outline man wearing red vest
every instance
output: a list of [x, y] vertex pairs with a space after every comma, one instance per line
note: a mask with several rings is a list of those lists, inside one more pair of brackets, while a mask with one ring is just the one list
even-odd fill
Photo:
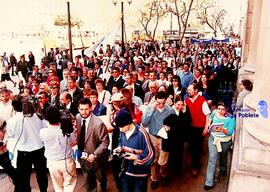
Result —
[[191, 114], [192, 119], [191, 126], [190, 130], [188, 135], [191, 149], [192, 161], [192, 174], [197, 177], [200, 167], [200, 161], [202, 152], [202, 148], [204, 139], [204, 136], [206, 136], [208, 132], [209, 116], [211, 112], [205, 99], [205, 98], [198, 93], [198, 84], [196, 83], [192, 83], [188, 88], [187, 90], [188, 96], [185, 100], [187, 106], [189, 107]]

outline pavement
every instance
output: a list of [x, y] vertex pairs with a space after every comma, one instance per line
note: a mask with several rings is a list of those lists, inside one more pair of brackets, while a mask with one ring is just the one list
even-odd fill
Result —
[[[207, 156], [208, 152], [207, 151], [207, 142], [205, 139], [204, 148], [204, 152], [202, 160], [202, 168], [198, 176], [194, 177], [191, 173], [191, 169], [190, 158], [187, 145], [186, 147], [185, 145], [184, 164], [183, 172], [181, 175], [177, 175], [169, 174], [168, 184], [164, 186], [159, 186], [157, 190], [152, 190], [150, 187], [150, 178], [148, 184], [148, 191], [159, 192], [168, 192], [166, 191], [175, 192], [203, 192], [203, 189], [208, 157]], [[11, 192], [15, 189], [9, 178], [5, 173], [0, 173], [0, 192]], [[229, 174], [225, 177], [221, 178], [217, 176], [216, 181], [216, 187], [208, 191], [213, 192], [226, 192], [228, 185]], [[110, 169], [108, 169], [108, 177], [107, 192], [118, 192]], [[84, 180], [81, 170], [77, 169], [77, 182], [75, 192], [84, 192], [83, 186]], [[34, 171], [32, 172], [31, 178], [31, 182], [32, 192], [38, 192], [39, 190]], [[48, 192], [54, 192], [53, 185], [49, 176], [49, 181]], [[231, 153], [230, 151], [228, 164], [228, 174], [231, 161]]]
[[[159, 186], [158, 190], [151, 190], [150, 185], [150, 178], [148, 184], [148, 191], [159, 192], [168, 192], [166, 191], [175, 192], [202, 192], [205, 190], [203, 189], [208, 157], [208, 153], [207, 140], [205, 140], [204, 145], [204, 153], [201, 160], [202, 162], [202, 168], [198, 176], [194, 177], [191, 173], [191, 162], [187, 143], [185, 146], [183, 171], [181, 175], [177, 175], [169, 174], [168, 184], [164, 186]], [[14, 187], [8, 176], [4, 173], [0, 173], [0, 192], [12, 192], [14, 189]], [[221, 178], [217, 177], [216, 182], [216, 187], [208, 191], [212, 192], [226, 192], [228, 185], [229, 173], [227, 177]], [[116, 192], [117, 190], [111, 171], [111, 169], [108, 169], [108, 177], [107, 192]], [[80, 170], [78, 170], [77, 173], [78, 174], [77, 179], [77, 184], [74, 192], [84, 192], [83, 187], [84, 179], [82, 174]], [[38, 192], [39, 190], [34, 171], [32, 172], [31, 178], [31, 182], [32, 192]], [[18, 87], [14, 88], [12, 82], [6, 82], [8, 88], [13, 91], [14, 95], [18, 93]], [[48, 192], [54, 192], [53, 185], [49, 176], [49, 181]], [[230, 169], [231, 157], [232, 155], [230, 151], [228, 159], [228, 174]], [[18, 76], [12, 76], [12, 80], [13, 79], [18, 82]]]

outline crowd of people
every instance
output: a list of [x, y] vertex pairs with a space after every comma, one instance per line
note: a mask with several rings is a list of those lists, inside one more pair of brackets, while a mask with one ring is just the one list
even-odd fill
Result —
[[[208, 139], [209, 158], [205, 180], [204, 190], [209, 190], [215, 186], [215, 177], [217, 161], [219, 156], [219, 176], [227, 176], [227, 155], [232, 146], [235, 126], [235, 117], [227, 114], [233, 111], [231, 104], [232, 97], [224, 97], [224, 93], [236, 89], [237, 75], [241, 58], [241, 43], [186, 44], [180, 48], [166, 42], [145, 41], [128, 43], [124, 52], [118, 47], [108, 45], [89, 55], [78, 55], [71, 61], [67, 50], [51, 49], [41, 61], [35, 61], [34, 53], [30, 52], [27, 60], [25, 55], [20, 55], [18, 62], [13, 53], [8, 59], [5, 52], [1, 57], [0, 116], [0, 164], [12, 180], [15, 186], [15, 191], [31, 192], [30, 178], [33, 165], [40, 191], [47, 191], [48, 184], [47, 169], [48, 167], [55, 191], [74, 191], [77, 179], [75, 159], [79, 161], [85, 180], [84, 188], [88, 191], [95, 191], [99, 188], [104, 191], [109, 188], [107, 184], [107, 170], [111, 169], [118, 191], [147, 191], [148, 177], [151, 177], [150, 189], [156, 189], [161, 185], [168, 185], [168, 174], [180, 175], [183, 170], [183, 158], [184, 144], [187, 143], [192, 163], [190, 171], [195, 178], [201, 171], [201, 162], [204, 140]], [[11, 137], [16, 141], [17, 158], [16, 169], [12, 166], [8, 153], [7, 143]], [[237, 107], [242, 107], [244, 97], [252, 90], [252, 83], [245, 79], [242, 83], [240, 98]], [[11, 80], [19, 90], [19, 95], [14, 95], [5, 84], [6, 80]], [[68, 134], [64, 133], [65, 125], [69, 125], [69, 118], [72, 124], [72, 130]], [[10, 78], [10, 70], [12, 75], [20, 75], [18, 85]], [[76, 145], [78, 149], [77, 158], [73, 157], [73, 151]]]

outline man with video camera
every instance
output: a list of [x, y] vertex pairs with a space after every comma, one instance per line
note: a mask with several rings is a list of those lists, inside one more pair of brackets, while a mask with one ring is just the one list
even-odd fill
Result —
[[62, 122], [62, 119], [65, 118], [55, 106], [49, 106], [46, 111], [44, 117], [48, 122], [46, 128], [40, 130], [40, 134], [41, 138], [44, 143], [45, 147], [45, 155], [47, 159], [47, 163], [52, 181], [55, 191], [59, 191], [68, 192], [74, 191], [77, 179], [76, 171], [76, 167], [73, 157], [72, 159], [73, 152], [71, 144], [75, 142], [75, 138], [73, 134], [68, 131], [73, 129], [71, 121], [69, 125], [72, 128], [68, 128], [68, 126], [62, 127], [65, 123]]
[[[32, 169], [32, 165], [34, 165], [34, 169], [36, 173], [36, 176], [40, 191], [45, 192], [47, 191], [48, 183], [46, 163], [46, 159], [44, 155], [44, 146], [42, 141], [40, 137], [40, 130], [45, 126], [41, 119], [37, 115], [34, 111], [28, 110], [34, 108], [31, 103], [27, 99], [17, 94], [12, 101], [12, 106], [16, 114], [7, 121], [7, 132], [8, 138], [14, 138], [16, 141], [15, 148], [18, 150], [17, 159], [18, 189], [19, 192], [31, 192], [30, 180], [31, 176]], [[32, 113], [26, 114], [26, 112], [30, 112], [34, 112]]]

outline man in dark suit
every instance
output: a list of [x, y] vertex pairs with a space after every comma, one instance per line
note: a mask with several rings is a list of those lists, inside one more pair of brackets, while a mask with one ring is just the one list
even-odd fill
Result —
[[95, 65], [95, 69], [94, 70], [96, 74], [97, 78], [98, 77], [102, 74], [103, 74], [103, 69], [101, 67], [101, 63], [99, 62], [98, 61]]
[[134, 77], [132, 73], [128, 73], [127, 75], [126, 73], [126, 84], [125, 82], [124, 87], [128, 86], [132, 86], [132, 87], [134, 91], [134, 95], [140, 97], [143, 101], [144, 99], [144, 92], [141, 85], [135, 82]]
[[16, 68], [16, 74], [18, 74], [18, 72], [21, 72], [22, 76], [27, 83], [27, 74], [29, 70], [28, 67], [28, 63], [25, 59], [25, 55], [21, 55], [20, 57], [20, 61], [17, 63]]
[[168, 67], [168, 62], [164, 60], [162, 62], [162, 69], [165, 73], [172, 72], [173, 72], [173, 69], [170, 67]]
[[78, 107], [72, 102], [72, 98], [70, 94], [67, 92], [63, 92], [62, 94], [61, 92], [59, 99], [60, 105], [62, 109], [67, 110], [75, 117], [78, 113]]
[[78, 80], [74, 77], [72, 76], [68, 78], [67, 83], [67, 90], [63, 90], [66, 91], [72, 96], [72, 100], [75, 105], [78, 106], [78, 102], [82, 97], [83, 99], [83, 94], [81, 89], [77, 87], [76, 80]]
[[85, 187], [87, 191], [97, 191], [96, 178], [100, 182], [100, 186], [102, 191], [106, 191], [106, 185], [107, 181], [106, 174], [106, 167], [108, 160], [108, 152], [109, 138], [107, 130], [104, 124], [98, 117], [91, 113], [92, 109], [91, 101], [87, 98], [82, 98], [79, 102], [79, 113], [76, 117], [78, 136], [77, 135], [78, 150], [82, 152], [82, 156], [79, 158], [80, 164], [84, 174], [86, 180]]
[[125, 82], [125, 81], [122, 77], [121, 75], [120, 77], [120, 68], [116, 67], [115, 67], [113, 68], [112, 69], [112, 74], [107, 84], [107, 90], [111, 92], [109, 93], [112, 93], [112, 87], [115, 85], [117, 85], [117, 87], [123, 88], [123, 86]]
[[32, 67], [32, 71], [29, 71], [27, 74], [27, 80], [28, 78], [28, 77], [32, 75], [33, 76], [35, 77], [33, 78], [39, 79], [37, 80], [42, 81], [42, 73], [39, 72], [39, 69], [37, 65], [35, 65]]

